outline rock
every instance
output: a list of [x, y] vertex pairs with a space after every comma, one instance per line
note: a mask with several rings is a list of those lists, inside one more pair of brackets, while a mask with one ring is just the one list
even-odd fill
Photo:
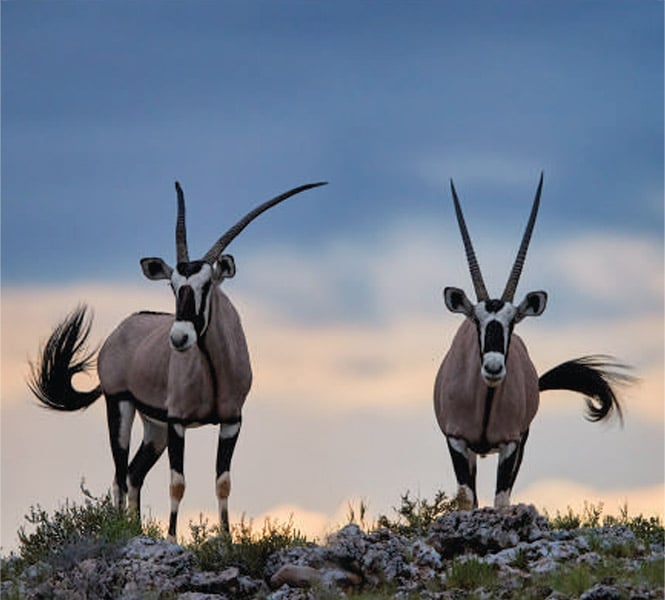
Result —
[[213, 594], [217, 594], [228, 593], [233, 594], [237, 592], [239, 588], [239, 569], [236, 567], [229, 567], [218, 573], [214, 572], [195, 572], [191, 577], [189, 581], [189, 586], [198, 592]]
[[284, 585], [301, 588], [310, 587], [321, 580], [321, 576], [318, 570], [312, 567], [303, 565], [287, 564], [279, 569], [270, 579], [270, 585], [276, 589]]
[[[489, 508], [447, 514], [434, 521], [424, 535], [409, 534], [407, 527], [396, 532], [385, 528], [366, 532], [356, 525], [348, 525], [330, 536], [321, 545], [312, 543], [275, 552], [267, 559], [262, 577], [251, 577], [237, 566], [228, 566], [217, 571], [202, 571], [197, 568], [193, 554], [181, 546], [145, 537], [134, 538], [122, 546], [94, 554], [95, 545], [85, 548], [76, 562], [40, 563], [11, 575], [21, 565], [8, 559], [3, 562], [3, 572], [10, 575], [0, 589], [3, 597], [68, 599], [109, 598], [121, 600], [220, 600], [266, 598], [273, 600], [314, 600], [319, 597], [340, 598], [361, 594], [393, 597], [398, 599], [455, 600], [468, 597], [469, 591], [451, 588], [449, 576], [453, 562], [474, 561], [491, 565], [496, 576], [490, 587], [473, 589], [474, 597], [500, 600], [521, 597], [555, 600], [566, 598], [556, 587], [540, 586], [545, 579], [538, 575], [586, 564], [592, 572], [609, 564], [623, 571], [621, 576], [605, 578], [583, 593], [582, 600], [611, 600], [615, 598], [648, 599], [663, 598], [661, 583], [647, 583], [644, 572], [657, 573], [655, 562], [663, 562], [663, 544], [644, 545], [629, 529], [618, 527], [565, 531], [550, 531], [546, 522], [531, 506], [519, 505], [501, 510]], [[623, 577], [630, 572], [641, 574], [639, 578]]]
[[521, 541], [531, 542], [542, 538], [549, 528], [546, 520], [538, 514], [534, 507], [521, 504], [503, 509], [484, 508], [472, 511], [457, 511], [441, 517], [430, 526], [427, 542], [438, 551], [443, 558], [450, 558], [468, 551], [481, 556], [515, 546]]
[[129, 559], [134, 559], [144, 561], [150, 561], [171, 562], [179, 559], [186, 553], [182, 546], [168, 542], [164, 540], [158, 540], [145, 536], [139, 536], [129, 540], [120, 552], [120, 556]]
[[580, 597], [580, 600], [620, 600], [621, 596], [620, 592], [615, 587], [601, 584], [597, 584], [583, 593]]

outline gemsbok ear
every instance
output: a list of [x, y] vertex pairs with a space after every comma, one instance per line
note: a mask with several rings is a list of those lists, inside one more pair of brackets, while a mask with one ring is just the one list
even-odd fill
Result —
[[516, 323], [528, 316], [540, 316], [545, 309], [547, 301], [547, 293], [543, 291], [529, 292], [517, 308], [517, 314], [515, 320]]
[[216, 281], [220, 282], [224, 279], [235, 277], [236, 271], [235, 262], [233, 256], [228, 254], [222, 254], [214, 264], [213, 269], [213, 276]]
[[173, 269], [160, 258], [150, 257], [146, 258], [142, 258], [140, 262], [144, 275], [151, 280], [155, 280], [170, 279], [173, 271]]
[[443, 293], [446, 306], [452, 312], [465, 314], [467, 316], [473, 315], [474, 310], [474, 306], [468, 298], [462, 289], [455, 287], [446, 287]]

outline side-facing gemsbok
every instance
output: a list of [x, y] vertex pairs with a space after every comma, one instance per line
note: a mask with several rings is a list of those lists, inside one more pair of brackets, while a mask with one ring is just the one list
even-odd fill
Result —
[[[123, 508], [126, 498], [130, 509], [140, 512], [140, 493], [145, 478], [167, 446], [170, 466], [170, 507], [169, 539], [175, 540], [178, 508], [185, 489], [183, 470], [185, 429], [205, 424], [220, 424], [216, 468], [216, 492], [222, 529], [229, 530], [228, 505], [231, 460], [241, 427], [241, 410], [251, 385], [252, 375], [247, 346], [238, 313], [220, 287], [222, 281], [235, 275], [234, 257], [222, 252], [248, 224], [265, 211], [292, 196], [325, 183], [306, 184], [284, 193], [256, 207], [220, 237], [200, 260], [190, 260], [187, 247], [184, 194], [176, 181], [177, 201], [176, 246], [177, 263], [174, 269], [159, 258], [142, 258], [141, 265], [144, 275], [151, 280], [169, 280], [175, 297], [175, 314], [140, 312], [127, 317], [102, 344], [97, 361], [100, 385], [88, 392], [77, 391], [72, 384], [72, 375], [88, 370], [94, 361], [94, 354], [87, 351], [84, 345], [91, 329], [85, 306], [79, 307], [55, 328], [43, 349], [38, 366], [33, 366], [30, 388], [40, 401], [52, 409], [73, 411], [87, 407], [103, 394], [106, 400], [110, 444], [115, 466], [113, 492], [116, 505]], [[128, 466], [131, 428], [137, 410], [143, 422], [143, 439], [140, 448]]]
[[458, 486], [457, 501], [462, 509], [477, 508], [476, 481], [476, 456], [499, 452], [494, 504], [498, 508], [509, 505], [511, 491], [521, 463], [530, 425], [538, 409], [540, 391], [557, 389], [576, 391], [586, 396], [588, 420], [595, 421], [605, 419], [615, 410], [621, 418], [621, 409], [615, 392], [612, 387], [613, 383], [630, 382], [632, 378], [623, 371], [626, 367], [605, 356], [589, 356], [565, 362], [539, 377], [521, 338], [513, 332], [514, 325], [526, 317], [542, 315], [548, 296], [544, 291], [529, 292], [519, 305], [513, 302], [539, 207], [543, 181], [542, 173], [530, 215], [517, 256], [501, 299], [491, 299], [486, 289], [452, 180], [451, 188], [455, 210], [477, 299], [475, 304], [457, 287], [446, 287], [443, 294], [448, 310], [467, 316], [458, 330], [437, 374], [434, 389], [434, 407], [439, 426], [446, 437]]

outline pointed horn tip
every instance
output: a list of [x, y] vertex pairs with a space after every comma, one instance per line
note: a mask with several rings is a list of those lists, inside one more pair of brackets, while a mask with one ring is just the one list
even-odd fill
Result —
[[182, 189], [180, 184], [179, 181], [176, 180], [175, 183], [175, 188], [178, 193], [182, 193]]

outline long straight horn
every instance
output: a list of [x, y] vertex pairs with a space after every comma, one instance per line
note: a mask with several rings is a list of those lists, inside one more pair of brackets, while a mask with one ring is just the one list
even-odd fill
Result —
[[452, 179], [451, 178], [450, 184], [458, 223], [462, 237], [472, 280], [478, 301], [489, 300], [489, 295], [486, 289], [467, 228], [465, 222], [461, 208]]
[[512, 302], [514, 298], [515, 293], [524, 263], [539, 207], [543, 181], [543, 172], [541, 171], [540, 179], [529, 219], [510, 275], [501, 299], [505, 302]]
[[204, 256], [203, 260], [211, 264], [217, 260], [223, 251], [231, 242], [234, 238], [238, 236], [247, 225], [262, 213], [274, 206], [290, 197], [306, 190], [327, 184], [327, 182], [318, 182], [300, 186], [286, 192], [260, 205], [251, 211], [223, 234]]
[[178, 181], [176, 181], [175, 186], [177, 194], [178, 209], [176, 227], [176, 247], [177, 263], [189, 262], [186, 233], [185, 218], [185, 210], [184, 193]]

